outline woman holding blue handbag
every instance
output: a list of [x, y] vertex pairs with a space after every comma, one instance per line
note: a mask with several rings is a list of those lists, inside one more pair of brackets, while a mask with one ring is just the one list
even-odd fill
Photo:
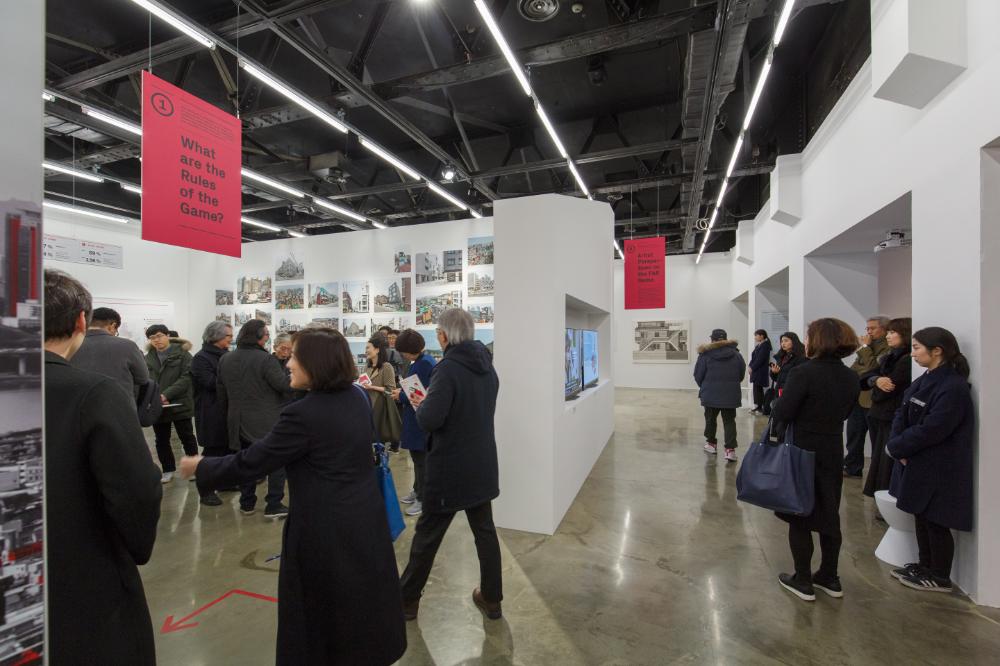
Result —
[[[773, 405], [772, 416], [775, 421], [793, 425], [794, 445], [815, 455], [815, 503], [811, 513], [803, 516], [780, 513], [775, 515], [789, 523], [789, 543], [795, 566], [795, 575], [781, 574], [779, 580], [781, 586], [805, 601], [814, 601], [816, 586], [832, 597], [842, 597], [843, 593], [838, 574], [838, 560], [842, 541], [839, 512], [843, 479], [843, 425], [851, 412], [860, 392], [857, 375], [841, 362], [856, 351], [857, 341], [854, 331], [844, 321], [825, 317], [811, 323], [807, 330], [806, 353], [810, 360], [789, 373], [781, 396]], [[811, 565], [814, 548], [812, 532], [819, 532], [822, 558], [819, 570], [813, 575]]]
[[234, 455], [212, 458], [184, 457], [180, 469], [185, 478], [196, 474], [200, 485], [209, 488], [235, 486], [285, 467], [292, 501], [283, 535], [278, 587], [277, 665], [324, 664], [388, 665], [397, 661], [406, 650], [406, 637], [397, 566], [383, 502], [372, 465], [373, 424], [366, 394], [352, 385], [357, 373], [349, 345], [340, 333], [329, 329], [307, 329], [296, 334], [290, 364], [291, 388], [308, 391], [305, 397], [284, 407], [276, 424], [267, 435]]

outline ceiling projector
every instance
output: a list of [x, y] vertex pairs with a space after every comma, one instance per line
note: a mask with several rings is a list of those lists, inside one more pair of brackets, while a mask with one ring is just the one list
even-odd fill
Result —
[[874, 246], [874, 252], [877, 253], [889, 249], [903, 247], [908, 247], [912, 245], [912, 240], [906, 230], [892, 230], [886, 233], [886, 239]]

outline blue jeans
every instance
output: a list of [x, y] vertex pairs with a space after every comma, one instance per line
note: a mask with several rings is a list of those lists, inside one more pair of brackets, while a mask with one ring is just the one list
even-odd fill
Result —
[[868, 410], [855, 403], [853, 410], [847, 420], [846, 441], [847, 452], [844, 461], [844, 471], [848, 474], [855, 476], [861, 476], [864, 468], [864, 453], [866, 437], [868, 430], [867, 414]]
[[[265, 509], [280, 505], [284, 497], [284, 487], [286, 479], [286, 471], [282, 468], [268, 475], [267, 483], [268, 487], [265, 499]], [[240, 486], [240, 507], [247, 510], [252, 509], [257, 505], [256, 481], [251, 482]], [[252, 443], [241, 438], [241, 448], [246, 450]]]

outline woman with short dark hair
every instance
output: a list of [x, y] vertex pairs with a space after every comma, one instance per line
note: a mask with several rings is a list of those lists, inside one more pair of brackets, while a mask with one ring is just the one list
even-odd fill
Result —
[[[407, 515], [416, 516], [421, 514], [423, 509], [423, 483], [427, 450], [427, 435], [418, 424], [415, 411], [404, 391], [397, 389], [391, 394], [402, 409], [402, 428], [401, 447], [409, 451], [414, 469], [414, 479], [412, 491], [400, 500], [405, 504], [411, 505], [405, 511]], [[419, 332], [407, 328], [399, 334], [396, 343], [396, 349], [408, 363], [409, 367], [407, 377], [417, 376], [426, 390], [430, 388], [433, 369], [436, 363], [433, 357], [425, 352], [425, 340]]]
[[872, 445], [871, 460], [863, 491], [866, 496], [874, 497], [876, 491], [889, 489], [893, 466], [893, 460], [885, 451], [896, 411], [902, 403], [903, 396], [911, 383], [912, 364], [909, 350], [911, 334], [911, 318], [898, 318], [891, 321], [886, 328], [886, 341], [890, 349], [880, 360], [878, 369], [863, 375], [860, 380], [862, 390], [871, 390], [872, 405], [867, 416]]
[[755, 415], [764, 413], [764, 394], [771, 381], [771, 377], [768, 368], [768, 362], [771, 356], [772, 346], [767, 331], [760, 329], [754, 332], [755, 344], [748, 367], [750, 371], [750, 380], [753, 390], [754, 407], [750, 412]]
[[889, 492], [897, 498], [897, 508], [914, 515], [920, 562], [907, 564], [891, 573], [905, 586], [922, 591], [950, 592], [952, 588], [950, 577], [954, 555], [954, 541], [950, 530], [971, 531], [973, 523], [974, 454], [975, 412], [968, 380], [970, 368], [953, 334], [941, 327], [929, 327], [916, 332], [912, 340], [912, 358], [928, 371], [913, 383], [903, 396], [902, 407], [897, 411], [886, 450], [896, 460]]
[[[842, 542], [839, 511], [843, 481], [843, 427], [860, 392], [857, 375], [841, 361], [855, 352], [857, 345], [856, 333], [844, 322], [830, 317], [813, 321], [808, 327], [806, 349], [810, 360], [788, 375], [781, 397], [776, 400], [772, 409], [772, 418], [791, 426], [795, 446], [815, 453], [815, 504], [812, 513], [806, 516], [777, 513], [778, 517], [789, 523], [789, 543], [795, 566], [795, 575], [781, 573], [778, 580], [783, 587], [805, 601], [814, 601], [816, 587], [833, 597], [842, 597], [843, 593], [838, 574], [839, 553]], [[813, 575], [811, 564], [814, 548], [812, 532], [818, 532], [822, 556], [819, 570]]]
[[330, 329], [307, 329], [296, 334], [289, 366], [292, 388], [307, 391], [307, 396], [285, 407], [271, 432], [237, 454], [219, 458], [185, 457], [180, 464], [184, 476], [196, 475], [201, 486], [217, 488], [242, 484], [285, 467], [290, 491], [294, 497], [283, 536], [279, 582], [277, 664], [392, 664], [400, 658], [407, 646], [396, 562], [385, 511], [372, 462], [372, 429], [369, 403], [364, 393], [352, 385], [356, 372], [349, 346], [341, 334]]

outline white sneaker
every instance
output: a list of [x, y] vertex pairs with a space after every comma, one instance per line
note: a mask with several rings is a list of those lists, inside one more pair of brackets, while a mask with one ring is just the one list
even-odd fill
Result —
[[422, 503], [416, 500], [412, 505], [405, 510], [405, 514], [409, 516], [417, 516], [421, 515], [422, 511]]
[[706, 453], [712, 455], [717, 455], [717, 446], [710, 443], [706, 443], [703, 448]]
[[174, 476], [174, 472], [166, 472], [161, 474], [161, 484], [166, 484], [172, 481]]
[[728, 462], [737, 462], [737, 458], [736, 454], [735, 449], [728, 449], [728, 447], [725, 451], [725, 460]]
[[414, 490], [410, 492], [410, 493], [400, 498], [400, 502], [404, 504], [412, 504], [417, 501], [417, 496]]

